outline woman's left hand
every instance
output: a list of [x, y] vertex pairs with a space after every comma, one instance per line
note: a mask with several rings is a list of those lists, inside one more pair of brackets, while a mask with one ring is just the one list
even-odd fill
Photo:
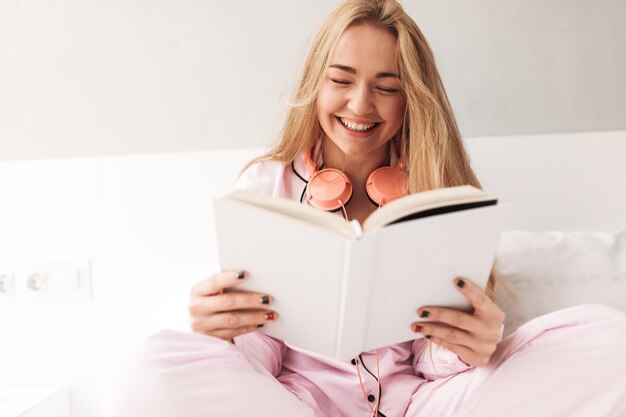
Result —
[[423, 334], [434, 343], [454, 353], [466, 364], [472, 366], [479, 366], [486, 365], [495, 351], [501, 338], [502, 325], [505, 318], [504, 312], [487, 296], [483, 290], [466, 279], [457, 278], [454, 282], [457, 288], [471, 303], [474, 309], [474, 313], [467, 313], [449, 308], [430, 306], [418, 308], [418, 317], [433, 320], [426, 322], [416, 322], [412, 324], [412, 329]]

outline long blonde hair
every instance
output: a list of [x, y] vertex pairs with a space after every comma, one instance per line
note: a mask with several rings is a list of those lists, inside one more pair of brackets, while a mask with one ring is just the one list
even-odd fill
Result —
[[[388, 31], [397, 39], [397, 64], [402, 94], [407, 98], [403, 124], [397, 135], [397, 142], [405, 159], [405, 164], [412, 193], [438, 188], [467, 184], [480, 187], [480, 183], [470, 165], [452, 109], [436, 66], [433, 54], [425, 38], [414, 21], [395, 0], [344, 0], [331, 14], [322, 25], [312, 42], [301, 72], [294, 99], [290, 107], [277, 144], [265, 154], [250, 162], [246, 167], [264, 160], [292, 161], [324, 137], [317, 115], [317, 99], [332, 52], [339, 38], [347, 29], [360, 24], [370, 24]], [[493, 297], [493, 290], [499, 274], [493, 269], [487, 289], [488, 296]]]

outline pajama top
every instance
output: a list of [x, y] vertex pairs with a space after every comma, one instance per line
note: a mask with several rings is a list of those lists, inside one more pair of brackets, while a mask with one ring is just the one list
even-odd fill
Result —
[[[293, 346], [257, 331], [234, 338], [235, 344], [249, 359], [268, 371], [284, 386], [291, 391], [320, 415], [339, 416], [367, 416], [372, 414], [370, 406], [374, 406], [379, 395], [376, 377], [377, 371], [375, 351], [365, 352], [361, 355], [364, 367], [360, 365], [361, 380], [365, 389], [365, 397], [360, 385], [356, 366], [350, 362], [342, 362]], [[388, 417], [404, 415], [412, 395], [426, 381], [450, 377], [471, 368], [451, 352], [431, 343], [425, 338], [415, 340], [378, 349], [381, 390], [379, 410], [381, 415]], [[235, 188], [254, 190], [268, 195], [302, 201], [303, 193], [310, 175], [304, 164], [304, 160], [301, 156], [292, 163], [269, 160], [254, 164], [243, 173], [235, 184]]]

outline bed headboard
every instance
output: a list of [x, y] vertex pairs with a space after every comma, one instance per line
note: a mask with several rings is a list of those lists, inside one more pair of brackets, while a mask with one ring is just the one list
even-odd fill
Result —
[[626, 131], [546, 135], [475, 138], [465, 140], [474, 168], [485, 190], [504, 201], [512, 204], [507, 230], [521, 229], [530, 230], [601, 231], [614, 232], [626, 228]]

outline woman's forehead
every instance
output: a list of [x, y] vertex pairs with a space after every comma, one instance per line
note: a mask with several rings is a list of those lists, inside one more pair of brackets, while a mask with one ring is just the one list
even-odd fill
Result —
[[396, 73], [397, 55], [397, 42], [394, 35], [385, 30], [378, 27], [367, 24], [363, 24], [349, 28], [345, 31], [338, 40], [330, 58], [329, 66], [340, 69], [347, 67], [353, 69], [356, 74], [365, 73], [369, 74], [388, 73], [392, 74]]

